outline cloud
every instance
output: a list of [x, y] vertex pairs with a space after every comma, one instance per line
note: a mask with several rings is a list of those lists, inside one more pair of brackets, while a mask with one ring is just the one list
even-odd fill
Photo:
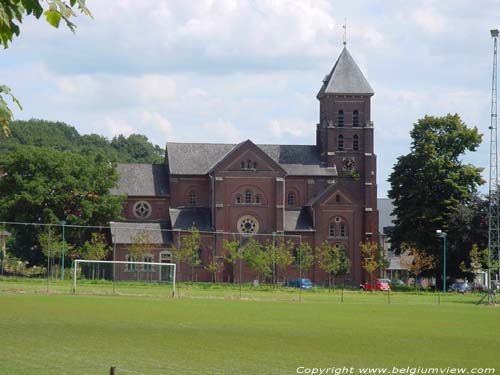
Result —
[[270, 125], [271, 132], [273, 136], [277, 137], [281, 137], [284, 135], [290, 135], [294, 137], [303, 137], [307, 135], [315, 130], [313, 124], [307, 122], [299, 119], [292, 119], [277, 119], [271, 120]]
[[100, 128], [111, 137], [116, 136], [121, 134], [125, 136], [128, 136], [135, 133], [134, 127], [131, 126], [127, 121], [120, 119], [113, 118], [106, 116], [102, 121], [97, 124], [97, 127], [101, 127]]
[[144, 126], [148, 127], [152, 125], [160, 130], [161, 134], [170, 141], [172, 141], [172, 137], [174, 133], [173, 131], [173, 127], [169, 120], [160, 114], [156, 112], [144, 111], [141, 115], [141, 119]]
[[424, 31], [430, 33], [439, 33], [445, 31], [447, 26], [447, 22], [445, 18], [434, 9], [430, 7], [420, 7], [415, 10], [411, 16], [412, 19], [418, 27], [419, 27]]

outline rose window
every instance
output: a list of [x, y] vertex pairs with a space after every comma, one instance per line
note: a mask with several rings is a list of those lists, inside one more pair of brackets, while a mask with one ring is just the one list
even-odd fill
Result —
[[247, 215], [242, 217], [238, 220], [238, 230], [240, 233], [249, 234], [254, 234], [258, 232], [259, 228], [259, 224], [256, 218], [252, 216]]
[[135, 204], [133, 210], [136, 217], [143, 219], [148, 218], [151, 213], [152, 210], [150, 204], [144, 201], [140, 201]]

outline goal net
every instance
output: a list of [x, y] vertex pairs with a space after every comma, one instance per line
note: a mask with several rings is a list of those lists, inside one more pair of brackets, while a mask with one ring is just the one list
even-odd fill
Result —
[[176, 288], [176, 263], [133, 261], [115, 261], [93, 260], [78, 259], [74, 261], [72, 272], [73, 282], [72, 291], [75, 295], [78, 287], [78, 293], [95, 294], [109, 293], [154, 296], [160, 296], [164, 295], [166, 289], [171, 290], [172, 296], [175, 296]]

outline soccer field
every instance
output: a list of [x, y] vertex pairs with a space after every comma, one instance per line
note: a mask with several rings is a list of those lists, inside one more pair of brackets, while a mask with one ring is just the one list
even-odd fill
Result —
[[474, 306], [477, 296], [451, 296], [438, 304], [433, 302], [436, 296], [404, 295], [393, 294], [391, 304], [385, 303], [385, 296], [372, 293], [349, 292], [341, 304], [337, 294], [325, 292], [303, 293], [302, 301], [284, 298], [287, 292], [278, 291], [268, 292], [265, 299], [257, 292], [247, 291], [247, 298], [240, 301], [222, 290], [216, 292], [184, 290], [184, 298], [174, 299], [164, 296], [142, 296], [70, 295], [65, 291], [69, 283], [50, 293], [43, 292], [43, 282], [15, 283], [0, 280], [0, 374], [108, 374], [110, 366], [116, 366], [119, 374], [296, 374], [298, 367], [345, 367], [354, 368], [373, 367], [424, 368], [435, 367], [494, 368], [500, 372], [500, 309], [486, 306]]

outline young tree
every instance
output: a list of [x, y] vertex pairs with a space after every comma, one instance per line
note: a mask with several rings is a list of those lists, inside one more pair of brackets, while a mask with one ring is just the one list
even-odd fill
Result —
[[189, 230], [189, 234], [182, 235], [180, 241], [180, 246], [178, 247], [174, 245], [172, 246], [171, 250], [175, 260], [178, 264], [180, 269], [180, 264], [185, 264], [189, 266], [191, 271], [191, 281], [194, 281], [194, 271], [195, 267], [201, 264], [201, 260], [199, 255], [199, 251], [201, 242], [201, 236], [198, 229], [193, 226]]
[[422, 251], [416, 249], [412, 249], [411, 253], [413, 256], [413, 261], [403, 261], [403, 266], [407, 268], [410, 274], [415, 276], [415, 288], [417, 291], [418, 285], [417, 280], [420, 275], [426, 271], [431, 270], [435, 268], [435, 257]]
[[[85, 4], [85, 0], [71, 0], [67, 1], [61, 0], [56, 1], [48, 0], [9, 0], [0, 2], [0, 40], [4, 48], [8, 48], [13, 39], [14, 35], [18, 36], [20, 32], [20, 25], [25, 17], [31, 15], [39, 19], [43, 14], [48, 23], [54, 27], [58, 28], [62, 19], [65, 22], [67, 27], [74, 32], [76, 27], [72, 20], [76, 15], [75, 10], [92, 17], [91, 13]], [[13, 114], [3, 96], [9, 96], [15, 104], [22, 110], [21, 104], [11, 93], [10, 88], [0, 84], [0, 126], [6, 135], [9, 133], [9, 122], [13, 119]]]
[[289, 268], [293, 263], [295, 259], [293, 253], [293, 249], [295, 248], [295, 244], [290, 240], [286, 241], [282, 241], [275, 249], [275, 262], [277, 269], [283, 273], [284, 281], [286, 281], [287, 277], [287, 272]]
[[463, 162], [463, 156], [468, 151], [475, 151], [481, 142], [481, 136], [476, 128], [468, 128], [458, 115], [449, 115], [442, 117], [426, 116], [418, 121], [411, 132], [412, 143], [410, 153], [399, 158], [389, 179], [391, 186], [388, 196], [393, 200], [395, 208], [393, 213], [395, 217], [394, 228], [391, 238], [392, 245], [397, 249], [405, 242], [414, 244], [418, 250], [424, 250], [432, 255], [439, 256], [442, 252], [441, 243], [435, 233], [438, 228], [446, 232], [452, 231], [453, 216], [462, 205], [467, 205], [473, 198], [473, 194], [483, 181], [480, 174], [482, 169]]
[[329, 288], [333, 287], [332, 286], [332, 280], [334, 286], [334, 279], [337, 275], [349, 273], [350, 268], [351, 264], [347, 256], [345, 251], [343, 247], [337, 246], [333, 246], [329, 241], [325, 240], [320, 246], [316, 248], [317, 259], [318, 261], [318, 266], [329, 275]]
[[265, 279], [269, 278], [272, 274], [272, 269], [273, 259], [270, 253], [266, 251], [266, 247], [262, 245], [256, 240], [254, 238], [250, 238], [246, 244], [243, 250], [243, 258], [249, 267], [256, 272], [257, 280], [260, 280], [261, 276]]
[[[80, 255], [83, 259], [92, 260], [103, 260], [107, 258], [111, 252], [111, 247], [107, 245], [106, 239], [104, 235], [99, 233], [92, 233], [90, 240], [85, 242], [82, 246], [80, 250]], [[95, 277], [95, 271], [97, 267], [97, 274], [99, 277], [99, 264], [96, 266], [94, 262], [92, 265], [92, 279], [96, 278]]]
[[213, 284], [218, 282], [217, 276], [223, 269], [223, 264], [220, 258], [213, 256], [212, 260], [204, 267], [206, 270], [212, 274], [212, 280]]
[[[137, 262], [141, 262], [145, 261], [145, 256], [152, 253], [155, 248], [147, 231], [140, 231], [136, 235], [131, 236], [131, 243], [128, 247], [128, 255], [132, 260]], [[139, 280], [139, 274], [138, 269], [147, 270], [148, 267], [143, 266], [135, 268], [136, 272], [137, 280]]]
[[[53, 273], [52, 276], [55, 276], [55, 272], [60, 268], [60, 262], [58, 262], [56, 268], [56, 260], [60, 261], [62, 257], [62, 237], [60, 231], [58, 233], [54, 228], [50, 228], [42, 231], [37, 235], [38, 248], [42, 250], [43, 255], [49, 260], [50, 267]], [[65, 241], [64, 247], [65, 255], [65, 264], [72, 259], [76, 258], [78, 254], [74, 247], [71, 243]]]
[[379, 246], [376, 242], [366, 242], [360, 244], [360, 248], [362, 256], [362, 268], [369, 274], [370, 278], [370, 284], [373, 284], [373, 273], [378, 269], [386, 265], [386, 261], [385, 257], [382, 257], [381, 250]]
[[242, 253], [239, 241], [233, 239], [233, 241], [224, 240], [222, 245], [223, 251], [223, 257], [231, 266], [231, 279], [234, 284], [235, 278], [235, 269], [237, 262], [242, 260]]
[[312, 249], [308, 242], [301, 242], [295, 249], [295, 257], [294, 261], [296, 266], [299, 267], [302, 272], [306, 272], [310, 270], [314, 263], [314, 257]]

